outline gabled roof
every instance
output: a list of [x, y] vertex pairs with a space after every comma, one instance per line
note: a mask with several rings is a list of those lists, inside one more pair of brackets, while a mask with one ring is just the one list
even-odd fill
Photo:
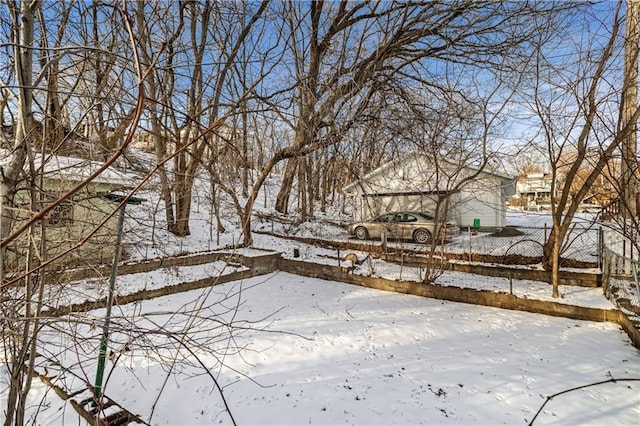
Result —
[[[85, 179], [93, 173], [104, 164], [84, 159], [54, 156], [49, 156], [45, 158], [44, 168], [45, 172], [45, 177], [52, 179], [58, 179], [73, 182], [79, 182]], [[103, 183], [123, 187], [132, 187], [134, 183], [133, 177], [109, 167], [91, 181], [95, 183]], [[36, 159], [35, 164], [37, 169], [40, 165], [38, 159]]]
[[[104, 164], [102, 163], [84, 159], [52, 155], [44, 155], [44, 177], [48, 179], [59, 180], [69, 182], [80, 182], [88, 177]], [[130, 188], [134, 186], [135, 181], [135, 177], [121, 172], [109, 167], [91, 181], [93, 183], [104, 184], [108, 184], [115, 187]], [[0, 150], [0, 167], [9, 161], [10, 152], [5, 150]], [[42, 154], [37, 154], [34, 159], [34, 165], [36, 169], [40, 169], [43, 159]]]
[[[427, 162], [431, 160], [424, 153], [412, 152], [398, 159], [386, 163], [368, 173], [360, 179], [349, 184], [342, 188], [342, 192], [348, 193], [359, 186], [368, 181], [374, 176], [384, 173], [388, 170], [409, 162], [418, 161]], [[480, 173], [497, 177], [505, 180], [514, 181], [516, 177], [495, 171], [482, 170]], [[442, 158], [440, 162], [456, 167], [458, 167], [457, 164]], [[463, 166], [469, 170], [480, 171], [479, 167], [468, 165]]]

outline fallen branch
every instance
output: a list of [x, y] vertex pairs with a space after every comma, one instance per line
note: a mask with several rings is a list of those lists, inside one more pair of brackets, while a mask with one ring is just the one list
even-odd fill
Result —
[[600, 385], [612, 382], [615, 383], [625, 381], [640, 381], [640, 378], [636, 378], [616, 379], [613, 377], [607, 380], [593, 383], [576, 387], [562, 391], [547, 397], [545, 401], [536, 413], [532, 420], [527, 425], [532, 426], [537, 417], [544, 408], [548, 402], [554, 398], [563, 394], [582, 389], [586, 388]]

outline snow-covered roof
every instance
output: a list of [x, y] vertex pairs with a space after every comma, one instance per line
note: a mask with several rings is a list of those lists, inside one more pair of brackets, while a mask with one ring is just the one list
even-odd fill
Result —
[[[388, 170], [411, 162], [427, 163], [431, 161], [428, 156], [417, 152], [413, 152], [399, 159], [388, 162], [375, 169], [368, 173], [360, 179], [345, 186], [342, 190], [345, 193], [349, 193], [360, 187], [365, 183], [369, 181], [374, 177], [388, 172]], [[483, 169], [480, 173], [486, 175], [494, 176], [505, 180], [514, 181], [516, 177], [487, 169]], [[478, 167], [470, 165], [465, 165], [462, 167], [476, 172], [480, 170]], [[459, 166], [445, 159], [440, 159], [441, 164], [447, 164], [454, 167], [458, 167]], [[402, 193], [410, 189], [398, 187], [399, 188], [395, 188], [395, 192]], [[402, 186], [402, 183], [395, 184]], [[415, 186], [411, 188], [415, 190]]]
[[[71, 182], [80, 182], [88, 177], [105, 164], [98, 162], [85, 159], [52, 155], [44, 155], [44, 177], [50, 179], [56, 179]], [[134, 186], [135, 178], [132, 176], [117, 170], [112, 167], [109, 167], [91, 181], [97, 183], [107, 184], [118, 187], [128, 188]], [[0, 168], [9, 162], [10, 156], [10, 152], [3, 149], [0, 153]], [[43, 162], [43, 156], [40, 154], [36, 154], [34, 160], [34, 167], [39, 170]]]

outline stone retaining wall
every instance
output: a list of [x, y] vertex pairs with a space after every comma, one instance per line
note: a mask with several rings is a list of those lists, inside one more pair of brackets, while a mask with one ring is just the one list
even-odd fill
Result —
[[[512, 268], [505, 266], [495, 266], [461, 263], [449, 263], [449, 269], [456, 271], [488, 276], [538, 281], [542, 282], [551, 283], [551, 271], [547, 271], [538, 269]], [[601, 273], [595, 273], [571, 271], [559, 271], [559, 285], [578, 286], [595, 288], [602, 286]]]
[[278, 269], [287, 272], [299, 275], [342, 282], [385, 291], [389, 291], [463, 303], [563, 317], [579, 320], [584, 320], [601, 322], [606, 321], [620, 325], [629, 336], [635, 347], [640, 348], [640, 333], [632, 322], [619, 310], [582, 307], [554, 302], [519, 298], [513, 294], [491, 292], [467, 288], [453, 287], [414, 282], [398, 281], [374, 277], [368, 277], [350, 274], [346, 268], [311, 263], [281, 258], [278, 262]]
[[[164, 296], [213, 286], [225, 283], [249, 278], [267, 273], [265, 269], [259, 268], [255, 270], [249, 269], [239, 271], [224, 275], [196, 280], [149, 290], [142, 290], [134, 293], [123, 295], [116, 295], [113, 300], [114, 305], [124, 305], [135, 302]], [[105, 308], [107, 301], [107, 297], [96, 300], [83, 302], [51, 309], [42, 312], [42, 316], [60, 316], [77, 312], [87, 312], [96, 309]], [[268, 262], [264, 263], [263, 268], [268, 267]]]
[[[273, 271], [280, 253], [267, 252], [263, 255], [253, 257], [231, 252], [209, 252], [197, 254], [159, 259], [148, 260], [134, 263], [123, 263], [118, 266], [118, 275], [149, 272], [161, 268], [167, 268], [185, 266], [192, 266], [221, 261], [241, 264], [251, 269], [255, 269], [259, 275]], [[102, 276], [108, 276], [111, 270], [111, 266], [103, 265], [98, 267], [69, 270], [64, 272], [62, 276], [62, 281], [71, 281], [92, 278]]]
[[[517, 268], [502, 264], [496, 265], [462, 262], [454, 262], [448, 261], [444, 266], [446, 269], [458, 272], [462, 272], [486, 276], [538, 281], [542, 282], [551, 283], [551, 271], [548, 271], [523, 267]], [[600, 287], [602, 283], [601, 273], [595, 273], [572, 271], [561, 271], [559, 273], [559, 285], [563, 285], [589, 287]], [[380, 257], [386, 261], [412, 267], [423, 267], [428, 260], [425, 256], [421, 256], [402, 254], [387, 254]]]
[[[640, 349], [640, 333], [632, 322], [620, 311], [582, 307], [553, 302], [519, 298], [513, 295], [472, 289], [394, 280], [350, 274], [347, 268], [287, 259], [282, 258], [279, 253], [272, 253], [261, 256], [247, 256], [225, 253], [205, 253], [205, 254], [144, 262], [136, 264], [124, 264], [119, 267], [119, 274], [146, 272], [162, 267], [185, 266], [201, 264], [221, 260], [240, 263], [249, 269], [211, 278], [207, 278], [152, 290], [145, 290], [129, 295], [121, 295], [116, 298], [115, 303], [122, 304], [188, 291], [265, 274], [278, 270], [298, 275], [337, 281], [385, 291], [389, 291], [457, 302], [564, 317], [580, 320], [613, 322], [619, 324], [629, 336], [635, 346]], [[52, 316], [103, 308], [106, 304], [106, 298], [50, 310], [42, 314]], [[492, 276], [510, 276], [504, 274], [518, 274], [518, 279], [532, 279], [533, 274], [546, 272], [533, 270], [486, 267], [492, 271], [484, 271]], [[453, 264], [457, 270], [472, 273], [485, 266], [472, 264]], [[574, 274], [573, 280], [580, 281], [581, 285], [599, 279], [593, 274]], [[78, 279], [84, 275], [95, 276], [95, 270], [86, 270], [78, 272], [70, 271], [78, 275], [73, 279]]]

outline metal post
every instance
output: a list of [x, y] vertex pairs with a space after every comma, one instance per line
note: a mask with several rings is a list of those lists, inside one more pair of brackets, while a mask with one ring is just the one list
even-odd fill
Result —
[[468, 229], [469, 245], [469, 260], [471, 263], [472, 259], [472, 249], [471, 232], [471, 228], [469, 225]]
[[638, 273], [637, 262], [635, 262], [632, 258], [631, 261], [633, 275], [633, 278], [635, 282], [636, 288], [636, 304], [640, 303], [640, 285]]
[[601, 225], [598, 230], [598, 242], [597, 255], [598, 255], [597, 259], [598, 267], [602, 273], [603, 267], [603, 252], [604, 248], [603, 229]]
[[102, 385], [106, 360], [106, 356], [111, 312], [119, 259], [121, 246], [121, 240], [124, 218], [126, 204], [122, 204], [120, 212], [117, 227], [117, 233], [115, 250], [112, 265], [109, 286], [109, 291], [107, 301], [106, 314], [100, 344], [98, 363], [94, 388], [94, 398], [93, 405], [96, 406], [102, 395]]

